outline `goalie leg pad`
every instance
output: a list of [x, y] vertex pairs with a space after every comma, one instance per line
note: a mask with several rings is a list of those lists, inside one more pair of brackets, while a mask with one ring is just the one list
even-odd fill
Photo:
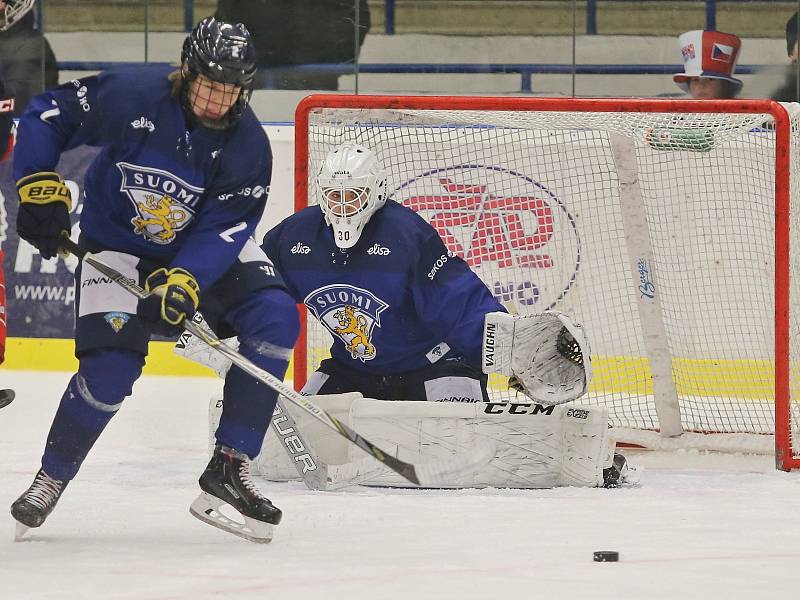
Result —
[[[224, 379], [232, 364], [229, 358], [220, 353], [201, 340], [184, 330], [179, 337], [173, 349], [173, 353], [212, 369], [220, 378]], [[203, 329], [210, 332], [211, 330], [201, 313], [197, 312], [191, 320]], [[237, 338], [228, 338], [221, 341], [235, 350], [239, 350], [239, 343]]]
[[[597, 487], [603, 485], [603, 468], [607, 466], [610, 455], [607, 409], [601, 407], [544, 405], [535, 403], [477, 403], [389, 402], [343, 395], [337, 396], [316, 396], [313, 401], [350, 426], [355, 427], [374, 443], [381, 445], [403, 460], [433, 464], [438, 460], [490, 442], [496, 447], [489, 462], [475, 472], [455, 474], [449, 479], [437, 482], [436, 487], [452, 487], [547, 488], [563, 486]], [[410, 487], [408, 482], [376, 462], [377, 470], [364, 465], [364, 453], [325, 431], [313, 431], [314, 423], [304, 415], [295, 414], [298, 427], [313, 440], [321, 458], [327, 465], [329, 477], [334, 477], [333, 471], [353, 473], [359, 484], [375, 486]], [[275, 480], [295, 480], [299, 478], [295, 467], [288, 459], [280, 437], [270, 434], [265, 441], [261, 454], [253, 463], [254, 472]]]

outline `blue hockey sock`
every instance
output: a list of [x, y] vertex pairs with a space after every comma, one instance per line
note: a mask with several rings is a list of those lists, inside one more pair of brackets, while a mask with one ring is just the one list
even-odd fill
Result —
[[125, 397], [130, 395], [133, 384], [141, 373], [145, 358], [137, 353], [125, 350], [103, 350], [92, 352], [81, 358], [79, 370], [71, 379], [61, 401], [49, 433], [42, 461], [42, 468], [52, 478], [60, 480], [70, 480], [74, 478], [88, 453], [105, 427], [120, 407]]
[[[289, 359], [299, 331], [299, 325], [296, 306], [291, 298], [280, 288], [271, 288], [262, 291], [227, 317], [239, 334], [241, 354], [282, 381], [288, 366]], [[242, 452], [253, 458], [259, 453], [276, 404], [278, 394], [273, 389], [234, 366], [226, 377], [223, 396], [224, 409], [216, 435], [218, 442]]]

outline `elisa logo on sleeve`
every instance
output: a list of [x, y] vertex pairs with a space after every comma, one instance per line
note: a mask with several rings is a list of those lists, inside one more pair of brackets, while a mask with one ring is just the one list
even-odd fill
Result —
[[145, 116], [141, 116], [141, 117], [131, 122], [131, 127], [135, 129], [146, 129], [151, 133], [155, 131], [155, 126], [153, 122]]
[[119, 162], [117, 166], [122, 175], [120, 190], [126, 194], [134, 206], [136, 214], [131, 220], [134, 233], [142, 236], [149, 241], [162, 245], [169, 244], [176, 238], [176, 234], [187, 226], [194, 217], [195, 207], [203, 192], [203, 188], [193, 186], [167, 171]]
[[333, 334], [334, 338], [340, 340], [345, 346], [352, 358], [365, 362], [376, 358], [377, 350], [372, 340], [375, 327], [380, 327], [380, 315], [389, 305], [368, 290], [345, 284], [333, 284], [315, 290], [306, 296], [304, 303], [320, 322]]

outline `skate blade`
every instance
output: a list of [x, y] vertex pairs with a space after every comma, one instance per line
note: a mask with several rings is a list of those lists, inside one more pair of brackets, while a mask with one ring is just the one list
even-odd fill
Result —
[[14, 539], [15, 542], [23, 541], [24, 536], [30, 528], [27, 526], [17, 521], [16, 523], [16, 527]]
[[203, 492], [191, 503], [189, 511], [196, 518], [212, 526], [252, 542], [265, 544], [272, 541], [273, 533], [273, 525], [242, 515], [245, 523], [240, 523], [227, 517], [218, 510], [227, 503], [207, 493]]

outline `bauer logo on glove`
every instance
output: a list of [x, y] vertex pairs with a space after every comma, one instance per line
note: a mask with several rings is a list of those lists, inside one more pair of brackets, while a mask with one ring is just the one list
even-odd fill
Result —
[[17, 183], [20, 204], [17, 219], [17, 231], [20, 237], [38, 249], [43, 258], [51, 258], [57, 254], [61, 233], [72, 229], [69, 214], [72, 204], [71, 195], [69, 189], [59, 174], [54, 172], [39, 172], [21, 178]]
[[61, 201], [66, 205], [68, 210], [71, 209], [71, 193], [59, 174], [52, 172], [40, 172], [21, 178], [17, 183], [18, 190], [20, 197], [21, 203], [44, 204]]

